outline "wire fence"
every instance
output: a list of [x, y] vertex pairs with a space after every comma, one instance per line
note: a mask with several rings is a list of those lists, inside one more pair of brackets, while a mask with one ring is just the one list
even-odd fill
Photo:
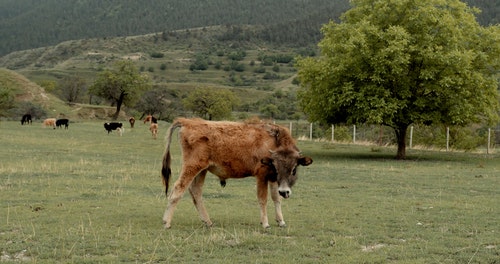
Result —
[[[424, 148], [451, 151], [455, 150], [470, 151], [475, 151], [479, 150], [488, 153], [493, 152], [496, 147], [500, 145], [500, 127], [494, 128], [490, 128], [482, 126], [463, 127], [431, 126], [423, 126], [415, 125], [408, 128], [406, 142], [408, 148]], [[297, 121], [277, 121], [275, 123], [289, 128], [293, 137], [302, 140], [316, 140], [332, 142], [353, 143], [360, 144], [367, 143], [381, 146], [396, 145], [397, 143], [395, 134], [393, 129], [387, 126], [373, 125], [338, 125], [324, 126], [312, 123]]]

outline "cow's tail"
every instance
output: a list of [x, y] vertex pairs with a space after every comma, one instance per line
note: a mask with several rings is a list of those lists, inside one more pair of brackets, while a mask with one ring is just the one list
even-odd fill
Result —
[[161, 172], [163, 177], [162, 179], [165, 187], [165, 193], [167, 196], [169, 185], [169, 181], [171, 174], [171, 160], [170, 147], [172, 139], [172, 136], [175, 129], [181, 127], [181, 123], [179, 122], [174, 122], [168, 130], [167, 132], [166, 139], [166, 147], [163, 159], [162, 168]]

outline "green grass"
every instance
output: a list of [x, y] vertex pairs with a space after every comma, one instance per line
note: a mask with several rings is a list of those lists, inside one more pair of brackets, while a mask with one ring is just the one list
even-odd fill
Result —
[[[312, 142], [298, 142], [304, 153], [313, 157], [314, 164], [300, 169], [298, 182], [291, 198], [283, 202], [283, 211], [288, 227], [263, 230], [260, 226], [254, 179], [230, 180], [223, 190], [215, 177], [207, 178], [204, 195], [206, 207], [216, 227], [208, 228], [203, 226], [188, 195], [179, 203], [170, 230], [162, 229], [162, 218], [166, 203], [160, 176], [161, 159], [164, 149], [164, 134], [169, 124], [160, 123], [160, 139], [153, 140], [146, 126], [139, 121], [134, 129], [127, 128], [122, 138], [115, 133], [108, 135], [100, 122], [79, 121], [70, 124], [69, 130], [43, 129], [39, 123], [24, 127], [17, 122], [0, 122], [0, 246], [1, 262], [20, 261], [43, 263], [284, 263], [498, 263], [500, 257], [499, 218], [500, 154], [490, 155], [409, 150], [407, 161], [394, 161], [395, 149], [382, 148], [373, 153], [370, 146], [343, 145]], [[174, 139], [173, 170], [177, 176], [180, 168], [179, 148]], [[269, 218], [275, 218], [269, 202]]]

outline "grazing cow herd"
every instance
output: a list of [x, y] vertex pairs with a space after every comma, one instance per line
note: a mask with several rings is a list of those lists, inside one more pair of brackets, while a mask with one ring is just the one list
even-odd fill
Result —
[[[47, 118], [42, 121], [42, 125], [44, 128], [48, 127], [52, 127], [53, 129], [60, 128], [68, 129], [70, 121], [66, 118], [57, 119], [55, 118]], [[125, 130], [123, 123], [119, 122], [104, 122], [104, 127], [108, 134], [113, 131], [117, 131], [118, 135], [122, 136]], [[150, 125], [149, 129], [152, 135], [153, 139], [157, 139], [158, 133], [158, 127], [157, 118], [151, 115], [147, 115], [144, 120], [144, 124], [149, 123]], [[31, 114], [26, 114], [22, 116], [21, 125], [32, 124], [32, 118]], [[131, 128], [134, 128], [135, 121], [135, 117], [129, 117], [128, 121], [129, 121]]]
[[[161, 173], [168, 201], [163, 217], [164, 228], [170, 228], [175, 208], [185, 192], [188, 189], [201, 220], [208, 226], [212, 226], [212, 222], [205, 208], [202, 197], [202, 191], [207, 172], [211, 173], [218, 178], [222, 187], [226, 185], [226, 180], [235, 178], [256, 177], [257, 198], [260, 209], [260, 224], [265, 228], [271, 227], [267, 216], [267, 207], [268, 189], [274, 205], [275, 217], [278, 226], [282, 227], [286, 225], [283, 216], [281, 206], [281, 199], [291, 197], [292, 188], [297, 180], [297, 167], [302, 166], [309, 166], [313, 162], [312, 158], [302, 155], [288, 129], [275, 124], [259, 121], [238, 122], [218, 121], [208, 121], [200, 119], [176, 118], [167, 132], [165, 151], [163, 157]], [[181, 150], [182, 166], [180, 173], [169, 194], [169, 183], [172, 176], [170, 147], [175, 129], [179, 129], [179, 138]], [[68, 129], [69, 119], [46, 118], [42, 123], [43, 127], [63, 128]], [[153, 139], [157, 139], [158, 133], [158, 120], [149, 114], [144, 120], [144, 124], [148, 123]], [[104, 127], [108, 134], [116, 130], [121, 137], [125, 130], [122, 122], [105, 122]], [[21, 120], [21, 125], [32, 123], [32, 118], [30, 114], [25, 114]], [[135, 121], [134, 117], [129, 117], [130, 128], [134, 128]]]

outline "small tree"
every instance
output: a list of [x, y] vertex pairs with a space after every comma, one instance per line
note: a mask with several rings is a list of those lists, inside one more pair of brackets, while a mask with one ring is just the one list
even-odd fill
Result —
[[218, 120], [231, 118], [231, 113], [234, 107], [238, 105], [240, 101], [231, 91], [223, 89], [219, 89], [204, 87], [206, 88], [198, 88], [189, 94], [183, 101], [184, 107], [192, 111], [200, 117], [210, 120]]
[[8, 89], [1, 89], [0, 92], [0, 116], [2, 116], [6, 111], [7, 110], [11, 109], [14, 105], [14, 96], [12, 91]]
[[68, 76], [59, 81], [57, 88], [57, 92], [62, 99], [70, 103], [73, 103], [81, 101], [81, 97], [86, 93], [87, 89], [87, 84], [85, 79], [77, 76]]
[[90, 93], [104, 98], [111, 101], [112, 105], [116, 104], [116, 111], [112, 118], [116, 120], [123, 104], [131, 106], [138, 100], [143, 92], [150, 89], [151, 85], [148, 75], [142, 75], [131, 61], [117, 61], [112, 69], [106, 70], [99, 74], [93, 85], [89, 89]]
[[135, 108], [144, 114], [158, 115], [158, 118], [162, 118], [165, 113], [168, 119], [168, 107], [172, 104], [167, 99], [168, 92], [164, 89], [159, 88], [145, 92], [137, 103]]
[[274, 119], [276, 115], [280, 112], [278, 108], [275, 104], [268, 104], [259, 108], [259, 111], [266, 116], [272, 119]]

